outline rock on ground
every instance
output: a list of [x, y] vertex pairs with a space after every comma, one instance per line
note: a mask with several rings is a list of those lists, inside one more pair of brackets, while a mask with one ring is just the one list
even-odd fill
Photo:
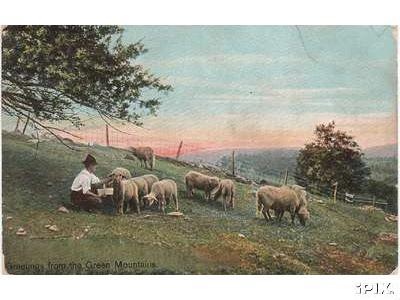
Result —
[[184, 214], [180, 212], [171, 212], [166, 215], [171, 216], [177, 217], [184, 216]]
[[56, 225], [52, 225], [47, 228], [51, 231], [52, 231], [56, 232], [59, 231], [58, 227]]
[[62, 206], [58, 208], [58, 211], [64, 213], [69, 213], [69, 211], [66, 207]]
[[25, 229], [21, 227], [17, 230], [16, 234], [20, 236], [23, 236], [27, 234], [28, 233], [24, 230]]

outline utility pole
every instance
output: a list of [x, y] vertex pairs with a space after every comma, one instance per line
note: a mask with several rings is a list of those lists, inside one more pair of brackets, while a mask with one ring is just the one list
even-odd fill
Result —
[[107, 146], [110, 146], [109, 139], [109, 128], [107, 124], [106, 125], [106, 142]]
[[235, 171], [235, 152], [233, 149], [232, 154], [232, 174], [234, 177], [236, 172]]
[[181, 141], [178, 148], [176, 156], [177, 161], [179, 158], [183, 143], [183, 141]]

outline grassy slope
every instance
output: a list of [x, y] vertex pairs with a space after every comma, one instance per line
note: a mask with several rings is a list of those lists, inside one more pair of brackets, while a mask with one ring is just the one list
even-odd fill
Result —
[[[75, 175], [80, 171], [82, 152], [76, 153], [57, 143], [49, 142], [41, 144], [38, 156], [34, 159], [35, 147], [24, 138], [3, 133], [3, 249], [7, 264], [37, 263], [45, 266], [37, 272], [45, 273], [202, 273], [323, 274], [379, 274], [391, 272], [397, 264], [397, 245], [384, 243], [376, 238], [380, 232], [397, 232], [396, 224], [384, 222], [382, 211], [369, 213], [345, 204], [310, 203], [311, 221], [307, 227], [290, 226], [287, 218], [282, 224], [265, 224], [264, 220], [255, 218], [255, 205], [250, 186], [237, 183], [238, 196], [236, 209], [225, 214], [220, 203], [210, 204], [203, 202], [199, 193], [194, 201], [185, 198], [182, 177], [190, 169], [161, 160], [157, 162], [155, 174], [162, 178], [172, 178], [177, 179], [180, 197], [180, 207], [186, 218], [174, 218], [147, 211], [140, 216], [134, 215], [115, 216], [111, 214], [76, 212], [63, 214], [56, 211], [59, 205], [69, 201], [69, 187]], [[91, 150], [100, 163], [97, 173], [100, 177], [106, 175], [113, 167], [124, 166], [138, 174], [148, 173], [134, 162], [123, 159], [124, 154], [116, 150], [97, 147]], [[156, 267], [118, 269], [113, 266], [116, 259], [131, 262], [152, 262]], [[49, 268], [48, 261], [55, 263], [81, 263], [83, 268], [67, 266], [57, 270]], [[110, 262], [110, 267], [95, 269], [86, 268], [86, 261], [97, 262]], [[61, 231], [52, 232], [45, 228], [45, 224], [56, 224]], [[27, 232], [27, 236], [18, 236], [14, 233], [21, 225]], [[33, 273], [37, 271], [30, 271], [8, 270], [14, 273]], [[329, 246], [329, 242], [335, 242], [338, 246]], [[238, 237], [239, 233], [245, 234], [245, 238]], [[6, 220], [5, 216], [12, 216], [12, 220]]]

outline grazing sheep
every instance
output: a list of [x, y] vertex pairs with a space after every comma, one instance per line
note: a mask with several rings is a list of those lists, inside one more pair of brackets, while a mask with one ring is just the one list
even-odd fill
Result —
[[129, 180], [134, 181], [138, 189], [138, 194], [141, 207], [143, 207], [143, 197], [149, 193], [149, 189], [147, 181], [142, 177], [141, 176], [139, 177], [134, 177]]
[[215, 201], [220, 197], [222, 196], [223, 200], [223, 207], [225, 211], [227, 206], [232, 208], [233, 210], [234, 206], [234, 202], [235, 188], [233, 181], [229, 179], [224, 179], [219, 182], [218, 188], [214, 195], [214, 199]]
[[174, 180], [168, 179], [163, 179], [163, 180], [156, 182], [152, 185], [151, 192], [147, 195], [143, 197], [144, 200], [147, 206], [151, 206], [154, 202], [158, 203], [159, 210], [165, 213], [165, 207], [167, 202], [168, 204], [171, 198], [174, 200], [175, 204], [176, 211], [180, 210], [179, 209], [177, 194], [177, 186]]
[[294, 224], [294, 220], [296, 215], [299, 217], [300, 223], [304, 226], [306, 221], [309, 217], [309, 213], [305, 205], [300, 204], [302, 203], [306, 203], [306, 199], [300, 199], [304, 197], [304, 194], [296, 192], [296, 191], [286, 186], [281, 187], [267, 186], [263, 186], [256, 192], [257, 206], [257, 213], [262, 212], [266, 221], [272, 220], [268, 210], [274, 209], [278, 219], [280, 221], [285, 211], [289, 211], [291, 216], [292, 224]]
[[149, 192], [151, 190], [152, 186], [154, 183], [159, 181], [159, 178], [156, 176], [152, 174], [147, 174], [145, 175], [139, 176], [145, 179], [148, 185]]
[[148, 164], [150, 165], [150, 168], [152, 171], [155, 165], [155, 157], [153, 149], [150, 147], [141, 147], [133, 148], [135, 147], [130, 147], [130, 149], [133, 155], [139, 160], [142, 167], [143, 167], [143, 162], [145, 167], [145, 168], [149, 169]]
[[138, 193], [138, 189], [134, 181], [130, 179], [125, 179], [120, 175], [116, 175], [113, 179], [112, 184], [114, 192], [113, 195], [113, 199], [116, 209], [117, 214], [123, 214], [123, 209], [125, 201], [127, 204], [127, 212], [130, 212], [131, 206], [135, 206], [138, 214], [140, 214], [140, 209]]
[[300, 206], [307, 206], [308, 196], [307, 192], [306, 192], [305, 188], [299, 185], [289, 185], [288, 187], [292, 189], [298, 194], [301, 201], [300, 202]]
[[206, 200], [210, 200], [211, 196], [211, 191], [218, 187], [220, 181], [218, 177], [213, 177], [205, 175], [195, 171], [189, 171], [184, 177], [186, 185], [186, 189], [188, 194], [188, 197], [192, 197], [194, 193], [193, 191], [194, 189], [198, 189], [204, 191], [205, 193]]

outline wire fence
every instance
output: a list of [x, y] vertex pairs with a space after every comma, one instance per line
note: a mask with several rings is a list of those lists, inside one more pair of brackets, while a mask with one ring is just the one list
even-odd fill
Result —
[[[335, 187], [319, 186], [309, 184], [304, 186], [306, 189], [312, 196], [320, 201], [341, 201], [347, 203], [358, 205], [368, 205], [380, 208], [388, 212], [388, 201], [377, 199], [373, 196], [352, 194], [338, 188], [335, 191]], [[280, 170], [268, 168], [265, 174], [261, 175], [257, 174], [253, 176], [248, 175], [248, 170], [241, 169], [240, 166], [236, 169], [236, 174], [243, 177], [248, 176], [250, 180], [260, 183], [261, 182], [279, 186], [287, 184], [289, 185], [297, 184], [303, 186], [301, 184], [309, 181], [307, 178], [300, 176], [293, 171], [288, 169]], [[229, 172], [229, 168], [223, 168], [225, 172]]]
[[[127, 148], [130, 146], [151, 146], [157, 155], [174, 158], [178, 158], [179, 153], [190, 152], [196, 149], [182, 141], [180, 136], [176, 136], [175, 142], [172, 138], [167, 139], [150, 130], [137, 127], [130, 127], [126, 132], [115, 127], [103, 124], [99, 125], [98, 120], [94, 117], [89, 117], [83, 120], [85, 130], [76, 130], [70, 125], [61, 128], [72, 133], [73, 135], [67, 133], [59, 132], [60, 138], [85, 145], [88, 148], [97, 144], [98, 145], [120, 148]], [[338, 200], [354, 204], [365, 204], [379, 207], [387, 210], [388, 206], [388, 202], [365, 195], [352, 195], [339, 188], [323, 186], [307, 185], [305, 187], [309, 193], [323, 201], [334, 201]], [[267, 183], [280, 186], [286, 184], [301, 184], [308, 182], [308, 179], [297, 174], [292, 170], [285, 169], [281, 170], [268, 168], [265, 173], [261, 175], [256, 172], [249, 174], [249, 168], [238, 161], [234, 173], [238, 176], [257, 182], [266, 181]], [[218, 165], [213, 166], [222, 170], [226, 173], [233, 171]], [[31, 133], [32, 137], [36, 136]]]

